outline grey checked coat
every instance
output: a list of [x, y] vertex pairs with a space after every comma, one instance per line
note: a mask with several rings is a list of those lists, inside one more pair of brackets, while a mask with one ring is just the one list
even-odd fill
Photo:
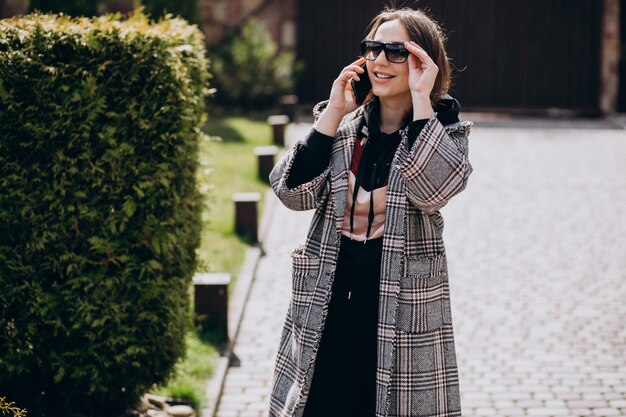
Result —
[[[446, 256], [442, 238], [443, 220], [439, 210], [452, 197], [464, 189], [473, 168], [468, 160], [468, 136], [473, 122], [463, 121], [443, 126], [434, 114], [428, 121], [409, 151], [407, 138], [408, 128], [400, 132], [402, 139], [395, 154], [389, 174], [382, 256], [378, 329], [377, 398], [376, 417], [399, 417], [420, 416], [437, 417], [461, 416], [458, 374], [451, 316]], [[316, 178], [293, 189], [287, 188], [286, 181], [296, 154], [302, 145], [300, 141], [279, 160], [269, 176], [272, 188], [284, 205], [293, 210], [316, 210], [305, 241], [292, 251], [292, 294], [280, 340], [271, 391], [269, 417], [301, 417], [310, 389], [316, 356], [329, 303], [339, 247], [348, 183], [348, 174], [356, 137], [364, 120], [362, 107], [344, 117], [335, 137], [329, 166]], [[323, 102], [315, 108], [319, 112]]]

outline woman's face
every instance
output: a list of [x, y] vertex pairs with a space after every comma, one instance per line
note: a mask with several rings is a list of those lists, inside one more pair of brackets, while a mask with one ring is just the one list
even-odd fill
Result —
[[[382, 50], [378, 57], [374, 60], [366, 63], [370, 80], [371, 80], [373, 93], [380, 98], [396, 98], [405, 100], [410, 98], [410, 92], [408, 80], [409, 74], [408, 60], [403, 63], [392, 63], [387, 60], [386, 55]], [[394, 42], [403, 42], [411, 40], [406, 30], [399, 20], [392, 20], [384, 22], [380, 25], [375, 34], [373, 40], [385, 43]]]

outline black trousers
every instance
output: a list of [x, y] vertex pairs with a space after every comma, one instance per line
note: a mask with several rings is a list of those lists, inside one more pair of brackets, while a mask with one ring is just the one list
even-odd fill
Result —
[[380, 267], [382, 252], [382, 237], [368, 240], [365, 244], [342, 235], [340, 251], [326, 323], [323, 332], [313, 374], [312, 384], [303, 417], [374, 417], [376, 402], [377, 331], [379, 295]]

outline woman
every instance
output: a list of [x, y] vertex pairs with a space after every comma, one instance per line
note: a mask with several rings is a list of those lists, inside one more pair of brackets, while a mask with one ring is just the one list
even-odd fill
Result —
[[[472, 169], [468, 159], [467, 139], [472, 122], [458, 120], [459, 103], [446, 93], [450, 84], [449, 62], [444, 49], [444, 37], [438, 25], [421, 11], [405, 9], [383, 11], [372, 21], [367, 38], [361, 45], [363, 57], [344, 68], [331, 87], [330, 99], [315, 106], [316, 121], [306, 138], [284, 155], [271, 172], [270, 179], [274, 192], [287, 207], [296, 210], [316, 209], [305, 243], [292, 252], [292, 296], [281, 338], [273, 381], [269, 417], [461, 416], [458, 376], [452, 327], [446, 257], [442, 238], [443, 220], [438, 210], [465, 187]], [[368, 76], [373, 87], [366, 105], [357, 105], [349, 80]]]

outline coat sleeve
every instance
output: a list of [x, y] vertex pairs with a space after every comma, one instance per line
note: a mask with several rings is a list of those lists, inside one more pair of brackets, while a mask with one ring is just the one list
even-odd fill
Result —
[[293, 210], [301, 211], [315, 209], [325, 201], [330, 187], [329, 180], [330, 164], [317, 176], [309, 181], [292, 188], [288, 188], [287, 181], [293, 167], [293, 163], [297, 154], [305, 145], [301, 142], [297, 142], [291, 149], [282, 156], [271, 172], [269, 177], [272, 188], [274, 192], [282, 203], [287, 207]]
[[[290, 187], [294, 182], [291, 177], [302, 177], [302, 175], [292, 175], [292, 172], [298, 169], [294, 162], [298, 162], [306, 161], [307, 157], [301, 158], [297, 158], [298, 154], [307, 152], [306, 145], [306, 141], [299, 140], [289, 151], [284, 154], [273, 168], [269, 177], [270, 183], [274, 192], [282, 203], [287, 207], [293, 210], [301, 211], [315, 209], [321, 205], [327, 198], [330, 188], [329, 180], [330, 164], [326, 161], [330, 158], [325, 158], [325, 166], [319, 175], [303, 183]], [[327, 105], [327, 101], [317, 103], [313, 111], [315, 120], [319, 119], [322, 109]], [[300, 172], [306, 172], [311, 171], [305, 167]], [[323, 138], [330, 141], [330, 138]], [[310, 137], [312, 132], [310, 132], [308, 137]], [[330, 149], [325, 150], [329, 153]]]
[[462, 191], [467, 186], [468, 178], [473, 170], [468, 158], [468, 136], [473, 123], [469, 121], [458, 122], [446, 129], [434, 114], [428, 121], [413, 144], [405, 161], [397, 167], [406, 179], [406, 195], [412, 205], [425, 212], [434, 212], [446, 205], [450, 198]]

